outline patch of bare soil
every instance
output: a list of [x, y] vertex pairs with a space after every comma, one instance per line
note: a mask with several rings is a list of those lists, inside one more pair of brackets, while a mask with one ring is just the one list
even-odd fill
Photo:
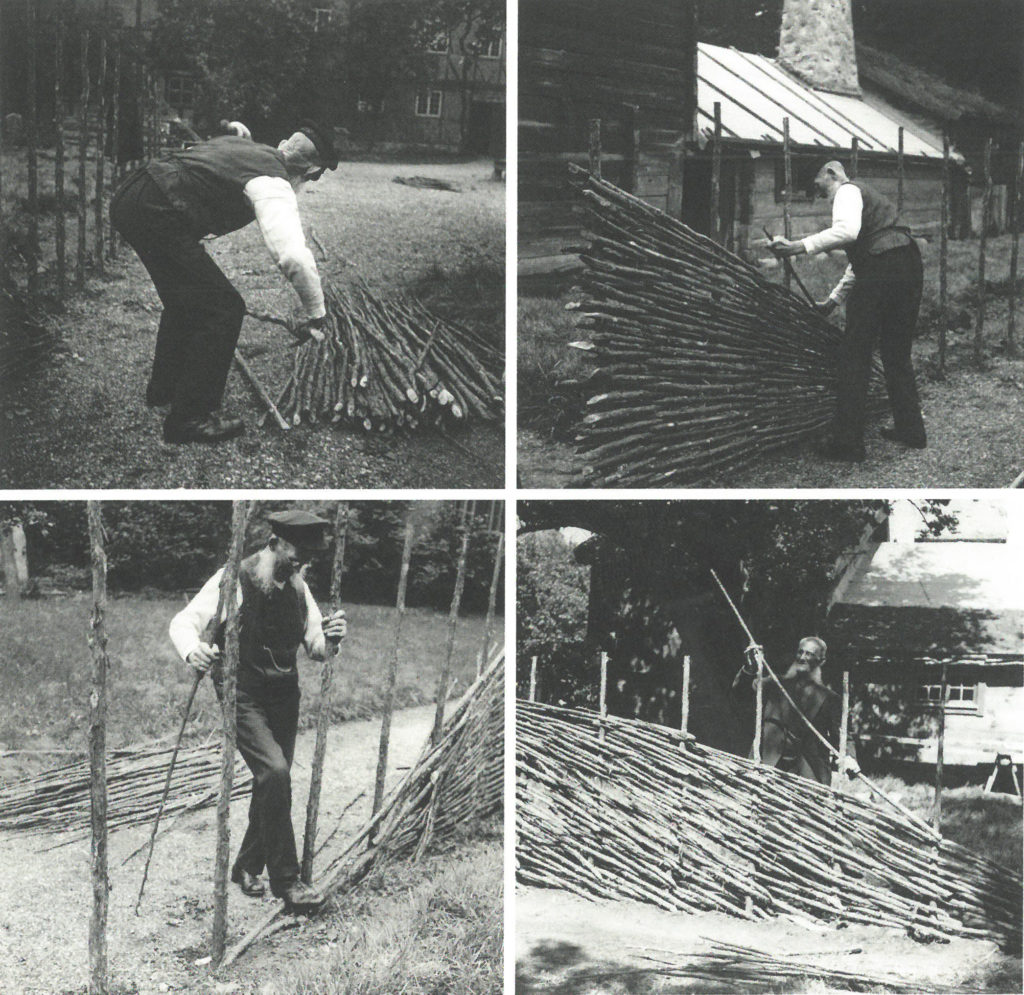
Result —
[[[122, 867], [120, 862], [148, 839], [150, 825], [123, 830], [110, 835], [109, 862], [111, 887], [108, 934], [111, 992], [127, 993], [188, 992], [206, 993], [243, 991], [233, 968], [222, 977], [212, 977], [208, 966], [195, 963], [208, 956], [215, 847], [215, 809], [209, 809], [185, 817], [158, 839], [139, 916], [133, 914], [145, 858], [144, 852]], [[88, 926], [91, 904], [89, 840], [42, 852], [62, 839], [60, 835], [26, 837], [0, 833], [0, 864], [4, 869], [4, 901], [0, 910], [0, 991], [36, 995], [84, 991], [88, 975]], [[320, 807], [318, 838], [323, 841], [338, 824], [340, 813], [361, 791], [366, 793], [344, 816], [342, 827], [315, 864], [322, 869], [370, 817], [380, 719], [345, 723], [330, 729]], [[400, 711], [394, 714], [389, 751], [389, 787], [415, 762], [432, 726], [433, 705]], [[292, 819], [300, 852], [315, 732], [309, 729], [298, 737], [293, 775]], [[272, 898], [248, 899], [232, 884], [229, 894], [229, 946], [243, 935], [277, 902]], [[231, 817], [232, 856], [245, 831], [248, 797], [233, 802]], [[247, 970], [244, 957], [237, 970]]]
[[[754, 923], [715, 913], [688, 915], [628, 901], [589, 901], [560, 890], [519, 887], [516, 892], [516, 992], [522, 994], [546, 992], [567, 995], [765, 991], [764, 985], [745, 987], [725, 978], [719, 983], [702, 978], [658, 975], [658, 965], [682, 968], [698, 953], [711, 951], [711, 941], [730, 943], [782, 957], [864, 975], [898, 977], [902, 983], [918, 986], [921, 993], [948, 986], [962, 992], [1008, 992], [1021, 990], [1021, 960], [1000, 954], [994, 944], [984, 941], [955, 940], [944, 944], [922, 944], [897, 931], [873, 927], [809, 928], [783, 918]], [[827, 993], [834, 990], [815, 980], [800, 988], [768, 988], [775, 991]]]

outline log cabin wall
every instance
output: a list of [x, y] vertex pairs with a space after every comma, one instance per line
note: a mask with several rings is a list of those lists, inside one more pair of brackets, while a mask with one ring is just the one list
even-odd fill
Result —
[[567, 177], [568, 162], [588, 163], [590, 119], [601, 119], [602, 175], [662, 209], [670, 207], [676, 144], [692, 132], [695, 108], [696, 12], [693, 0], [521, 0], [519, 7], [519, 257], [537, 270], [560, 268], [563, 247], [578, 239], [579, 225], [573, 213], [573, 200]]

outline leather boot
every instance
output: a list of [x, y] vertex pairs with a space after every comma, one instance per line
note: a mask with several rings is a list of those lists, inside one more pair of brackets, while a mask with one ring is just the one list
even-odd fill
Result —
[[197, 417], [183, 418], [172, 413], [164, 421], [163, 438], [165, 442], [178, 444], [191, 442], [214, 443], [222, 441], [241, 435], [244, 431], [243, 419], [224, 416], [214, 412]]

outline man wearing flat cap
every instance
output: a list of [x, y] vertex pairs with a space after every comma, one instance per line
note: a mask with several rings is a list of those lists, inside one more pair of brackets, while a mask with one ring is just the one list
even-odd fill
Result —
[[836, 248], [845, 248], [849, 264], [842, 278], [826, 300], [815, 305], [818, 310], [826, 315], [846, 300], [846, 332], [840, 352], [837, 379], [838, 394], [830, 441], [822, 453], [830, 459], [857, 462], [863, 459], [867, 395], [873, 351], [878, 343], [893, 417], [893, 427], [880, 430], [883, 438], [913, 448], [925, 448], [926, 436], [912, 362], [911, 348], [922, 295], [923, 269], [919, 248], [901, 222], [895, 205], [864, 182], [849, 179], [841, 162], [831, 161], [823, 165], [814, 179], [817, 194], [832, 200], [832, 226], [798, 241], [776, 236], [768, 247], [777, 257], [820, 253]]
[[[272, 535], [265, 547], [241, 562], [239, 570], [239, 666], [237, 680], [237, 746], [254, 777], [248, 826], [232, 870], [232, 879], [248, 897], [261, 897], [265, 889], [260, 877], [266, 867], [272, 893], [294, 910], [315, 908], [323, 898], [299, 880], [299, 866], [291, 817], [291, 770], [299, 712], [297, 654], [300, 644], [313, 659], [324, 659], [330, 642], [335, 645], [347, 635], [344, 610], [323, 617], [301, 574], [302, 567], [327, 544], [328, 521], [303, 510], [288, 510], [267, 515]], [[201, 675], [219, 660], [223, 643], [224, 619], [212, 644], [202, 638], [217, 611], [222, 570], [218, 571], [170, 624], [169, 635], [181, 658]]]
[[111, 201], [111, 223], [137, 253], [153, 280], [163, 306], [146, 400], [151, 407], [171, 406], [163, 426], [163, 438], [168, 443], [215, 442], [239, 435], [245, 429], [241, 420], [218, 412], [246, 308], [243, 300], [200, 242], [206, 235], [225, 235], [256, 221], [273, 259], [299, 297], [306, 317], [301, 332], [319, 339], [326, 312], [319, 273], [302, 231], [296, 195], [305, 182], [318, 180], [326, 169], [336, 169], [339, 158], [326, 131], [309, 121], [275, 148], [251, 141], [241, 124], [234, 134], [216, 137], [150, 162], [124, 179]]

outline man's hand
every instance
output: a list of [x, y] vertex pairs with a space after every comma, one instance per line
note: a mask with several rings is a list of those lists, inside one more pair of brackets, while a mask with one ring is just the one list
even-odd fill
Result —
[[323, 331], [323, 327], [326, 321], [325, 317], [319, 317], [304, 320], [295, 327], [295, 335], [301, 341], [311, 338], [318, 343], [322, 343], [325, 339], [325, 335]]
[[823, 301], [816, 301], [814, 305], [815, 311], [824, 316], [828, 316], [835, 310], [838, 305], [834, 298], [830, 297]]
[[220, 651], [218, 647], [200, 641], [198, 646], [190, 652], [186, 660], [187, 664], [200, 675], [207, 673], [212, 664], [220, 658]]
[[851, 779], [860, 773], [860, 768], [854, 759], [848, 755], [839, 759], [838, 763], [839, 771], [846, 773]]
[[783, 258], [802, 254], [806, 251], [802, 241], [796, 241], [790, 240], [782, 236], [774, 236], [768, 246], [769, 250], [778, 258]]
[[345, 611], [339, 610], [323, 618], [322, 623], [322, 630], [326, 639], [336, 646], [347, 636], [347, 621]]
[[764, 661], [764, 655], [763, 647], [757, 644], [752, 644], [745, 649], [746, 662], [743, 669], [748, 673], [753, 674], [757, 674], [759, 661]]

